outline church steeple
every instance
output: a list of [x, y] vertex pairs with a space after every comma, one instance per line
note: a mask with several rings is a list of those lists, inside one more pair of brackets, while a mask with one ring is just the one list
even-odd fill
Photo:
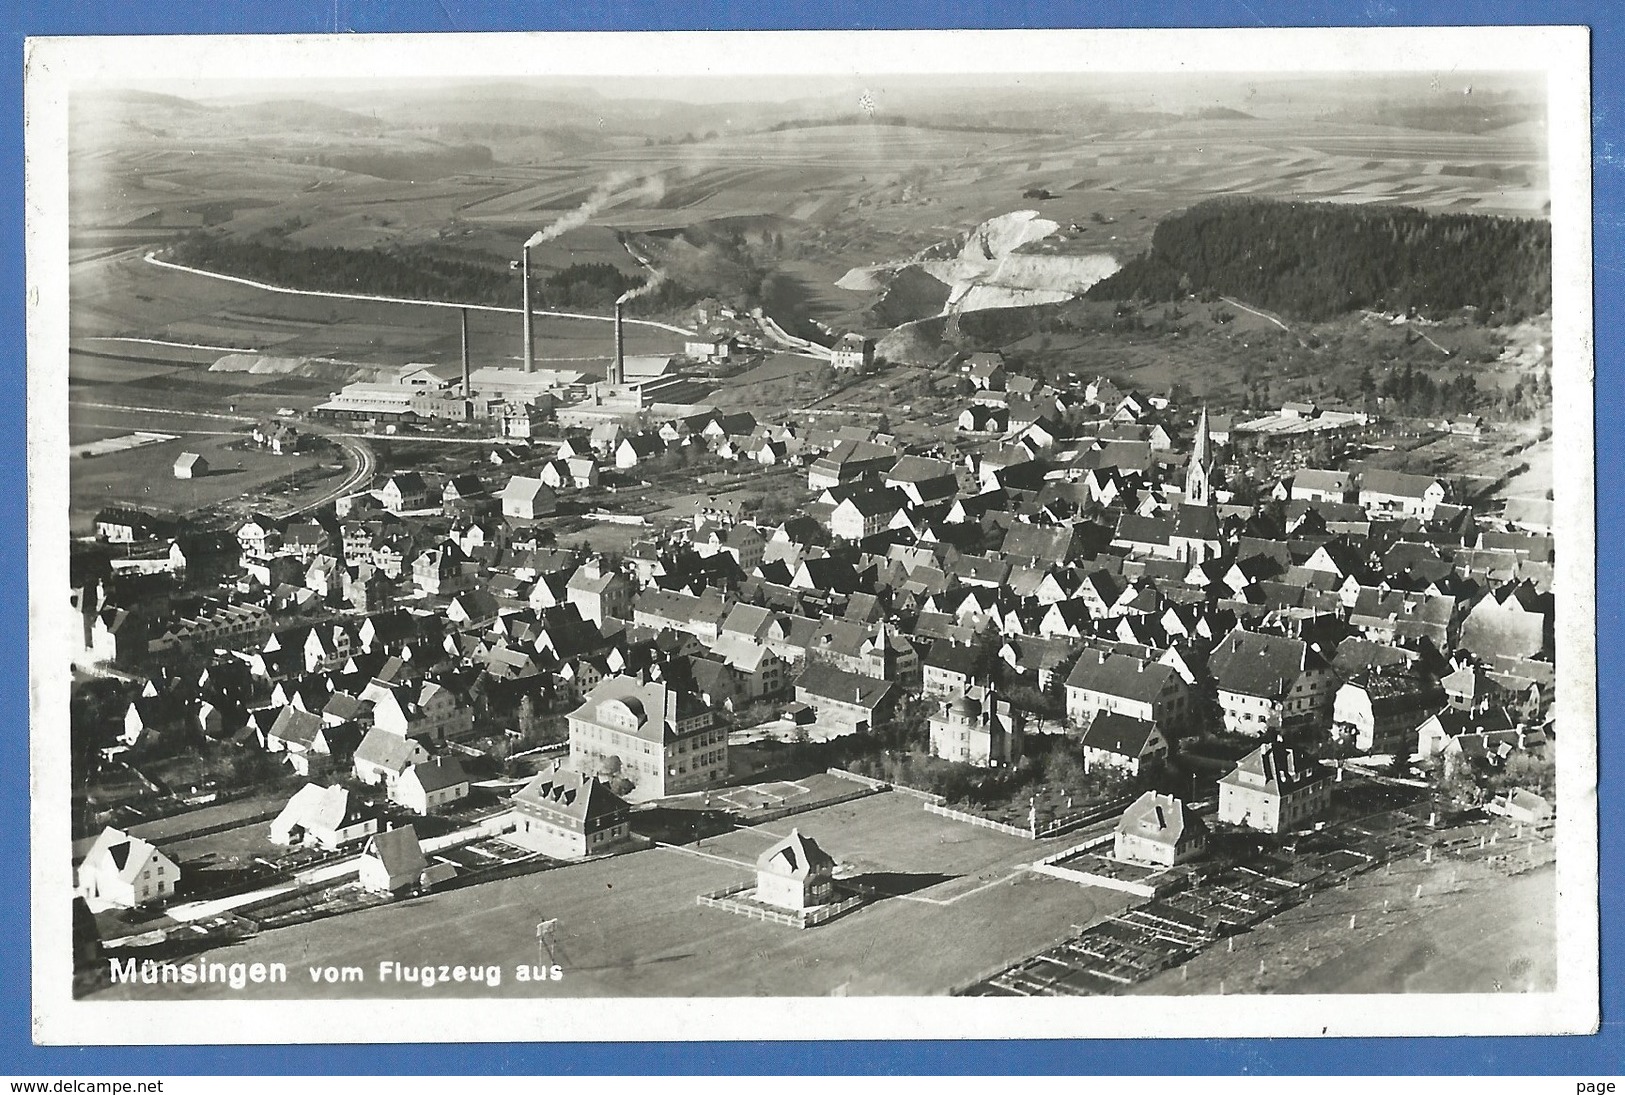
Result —
[[1211, 476], [1213, 464], [1213, 457], [1207, 410], [1205, 405], [1200, 415], [1187, 469], [1184, 500], [1186, 504], [1204, 506], [1211, 505]]

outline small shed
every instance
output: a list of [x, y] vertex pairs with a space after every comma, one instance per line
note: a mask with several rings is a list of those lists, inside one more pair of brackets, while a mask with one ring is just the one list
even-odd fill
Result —
[[188, 479], [200, 477], [207, 475], [210, 469], [208, 461], [200, 454], [188, 452], [183, 452], [177, 459], [173, 467], [173, 476], [178, 479]]

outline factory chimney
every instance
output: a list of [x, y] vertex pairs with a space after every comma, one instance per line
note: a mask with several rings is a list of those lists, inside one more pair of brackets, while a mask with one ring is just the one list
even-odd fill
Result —
[[528, 374], [534, 371], [533, 319], [532, 298], [530, 281], [531, 275], [531, 258], [528, 242], [522, 251], [522, 265], [524, 372]]
[[614, 305], [614, 355], [608, 378], [610, 384], [615, 385], [625, 384], [624, 373], [623, 306], [619, 299]]
[[462, 397], [465, 407], [465, 418], [472, 418], [473, 396], [471, 385], [468, 323], [467, 308], [460, 309], [461, 326]]

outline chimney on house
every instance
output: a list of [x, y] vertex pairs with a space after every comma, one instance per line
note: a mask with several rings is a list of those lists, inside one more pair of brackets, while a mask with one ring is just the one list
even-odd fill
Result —
[[533, 372], [534, 364], [533, 311], [530, 280], [531, 276], [531, 259], [530, 248], [528, 244], [522, 250], [523, 335], [523, 369], [526, 374]]

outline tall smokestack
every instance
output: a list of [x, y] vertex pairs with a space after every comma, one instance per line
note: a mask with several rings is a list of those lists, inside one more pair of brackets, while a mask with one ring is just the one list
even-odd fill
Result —
[[522, 249], [523, 330], [524, 352], [524, 372], [528, 374], [534, 370], [533, 316], [530, 280], [531, 263], [530, 248], [528, 244]]
[[614, 357], [611, 368], [610, 383], [617, 385], [624, 384], [624, 351], [623, 328], [623, 304], [618, 300], [614, 307]]
[[467, 308], [460, 309], [461, 325], [462, 398], [465, 405], [465, 417], [472, 417], [473, 397], [471, 386], [469, 343], [468, 316]]

